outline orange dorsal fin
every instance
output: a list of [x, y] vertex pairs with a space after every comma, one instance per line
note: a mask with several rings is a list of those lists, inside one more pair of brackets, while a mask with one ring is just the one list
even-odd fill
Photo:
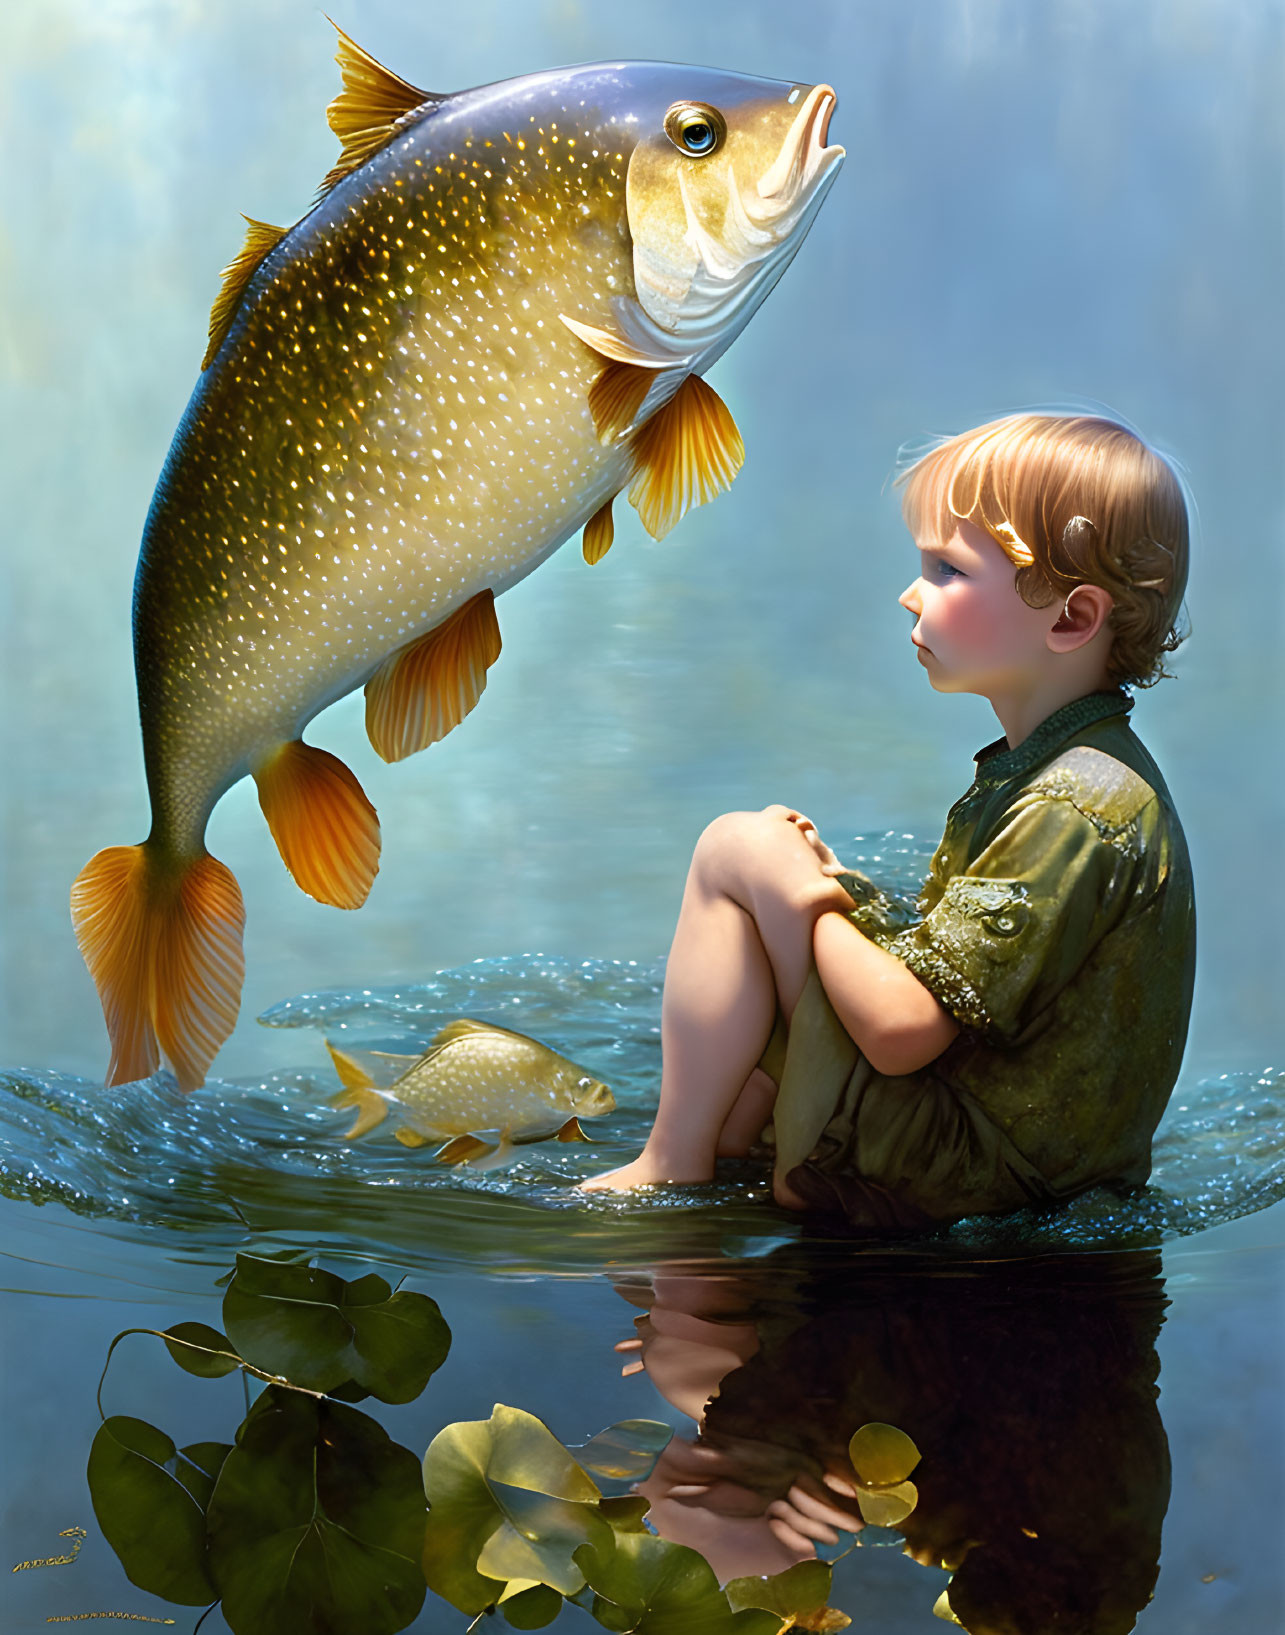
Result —
[[492, 592], [488, 589], [478, 594], [423, 637], [390, 656], [366, 685], [366, 728], [374, 749], [386, 761], [394, 763], [445, 737], [473, 709], [486, 685], [486, 671], [500, 655], [501, 641]]
[[244, 972], [242, 945], [244, 913], [239, 887], [228, 869], [208, 854], [186, 865], [163, 860], [147, 845], [109, 848], [97, 854], [76, 878], [71, 895], [72, 919], [81, 953], [97, 986], [113, 1048], [106, 1081], [110, 1086], [147, 1076], [158, 1068], [162, 1053], [171, 1063], [180, 1088], [186, 1092], [201, 1086], [214, 1056], [236, 1023]]
[[358, 908], [365, 902], [379, 868], [380, 832], [377, 814], [351, 771], [336, 756], [296, 739], [280, 746], [253, 769], [261, 806], [285, 865], [301, 889], [321, 902], [344, 908]]
[[320, 192], [324, 194], [359, 167], [395, 135], [413, 121], [413, 116], [446, 99], [416, 87], [385, 68], [332, 21], [339, 38], [335, 59], [341, 69], [342, 89], [327, 108], [327, 121], [342, 145], [341, 155], [322, 182]]
[[729, 487], [744, 461], [744, 446], [739, 431], [721, 398], [699, 376], [689, 376], [671, 400], [645, 423], [632, 442], [638, 469], [627, 494], [650, 535], [662, 539], [691, 507], [704, 503]]
[[606, 364], [589, 391], [588, 401], [600, 443], [609, 444], [631, 427], [657, 377], [654, 371], [629, 363], [612, 361]]
[[247, 229], [245, 242], [240, 252], [222, 271], [222, 284], [211, 310], [207, 346], [201, 365], [202, 370], [208, 368], [217, 354], [231, 327], [243, 294], [258, 268], [289, 230], [268, 224], [243, 216]]
[[585, 526], [582, 542], [583, 559], [590, 565], [596, 565], [608, 553], [614, 538], [614, 525], [612, 510], [615, 496], [611, 497], [594, 515]]

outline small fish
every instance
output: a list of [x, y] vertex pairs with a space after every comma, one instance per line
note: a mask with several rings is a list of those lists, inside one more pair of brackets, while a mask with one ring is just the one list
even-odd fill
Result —
[[[571, 1061], [537, 1041], [515, 1031], [463, 1017], [441, 1029], [422, 1056], [407, 1056], [378, 1052], [354, 1053], [326, 1044], [345, 1089], [329, 1103], [336, 1108], [356, 1107], [358, 1114], [345, 1139], [354, 1140], [376, 1127], [395, 1106], [407, 1121], [393, 1132], [404, 1145], [417, 1148], [438, 1141], [447, 1143], [433, 1158], [438, 1163], [460, 1163], [493, 1154], [492, 1163], [504, 1162], [515, 1144], [553, 1137], [562, 1141], [585, 1140], [577, 1120], [611, 1112], [616, 1104], [609, 1088]], [[386, 1089], [376, 1086], [376, 1075], [392, 1070], [396, 1076]]]
[[198, 1087], [237, 1017], [244, 971], [242, 897], [232, 873], [205, 849], [207, 819], [224, 792], [249, 774], [286, 867], [304, 891], [330, 905], [359, 908], [379, 869], [377, 814], [348, 766], [301, 736], [310, 719], [341, 696], [364, 686], [368, 735], [379, 756], [395, 762], [442, 738], [476, 706], [501, 647], [494, 600], [581, 529], [585, 560], [598, 563], [613, 542], [612, 502], [624, 490], [654, 537], [729, 485], [744, 459], [741, 438], [724, 403], [701, 378], [743, 328], [797, 253], [844, 156], [826, 141], [833, 90], [666, 63], [618, 62], [548, 71], [454, 94], [427, 93], [392, 74], [340, 32], [341, 91], [328, 116], [344, 147], [313, 208], [288, 230], [253, 220], [214, 305], [203, 370], [172, 445], [147, 518], [134, 589], [135, 664], [152, 825], [143, 843], [99, 851], [72, 886], [73, 927], [103, 1006], [112, 1047], [108, 1084], [146, 1076], [167, 1058], [182, 1090]]

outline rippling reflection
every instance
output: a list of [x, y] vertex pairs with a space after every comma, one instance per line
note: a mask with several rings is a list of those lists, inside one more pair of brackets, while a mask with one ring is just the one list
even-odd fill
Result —
[[[1114, 1635], [1131, 1630], [1155, 1583], [1170, 1486], [1169, 1448], [1159, 1410], [1157, 1342], [1166, 1302], [1158, 1254], [1137, 1252], [949, 1265], [903, 1254], [854, 1257], [836, 1272], [779, 1276], [773, 1258], [735, 1270], [703, 1261], [670, 1262], [617, 1287], [626, 1300], [643, 1308], [625, 1371], [643, 1369], [665, 1398], [695, 1421], [695, 1433], [676, 1437], [641, 1490], [652, 1500], [650, 1518], [662, 1536], [700, 1549], [720, 1577], [780, 1571], [793, 1562], [889, 1542], [936, 1572], [905, 1588], [939, 1610], [977, 1635]], [[913, 1472], [914, 1508], [894, 1531], [862, 1521], [848, 1448], [855, 1431], [872, 1421], [894, 1426], [911, 1437], [922, 1458]], [[848, 1564], [843, 1606], [858, 1617], [861, 1557]]]

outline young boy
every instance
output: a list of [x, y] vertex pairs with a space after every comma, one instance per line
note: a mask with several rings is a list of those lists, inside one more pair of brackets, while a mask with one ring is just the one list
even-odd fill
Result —
[[920, 575], [899, 600], [915, 619], [910, 639], [934, 689], [977, 693], [989, 700], [1005, 735], [978, 753], [975, 783], [951, 810], [920, 899], [921, 920], [907, 930], [871, 881], [842, 867], [807, 819], [782, 805], [718, 818], [698, 840], [665, 977], [660, 1108], [643, 1153], [634, 1162], [585, 1184], [591, 1189], [711, 1179], [717, 1155], [745, 1154], [771, 1117], [776, 1151], [775, 1196], [789, 1207], [839, 1211], [859, 1227], [906, 1228], [1063, 1199], [1097, 1183], [1140, 1184], [1150, 1175], [1150, 1140], [1179, 1072], [1195, 970], [1191, 871], [1180, 825], [1158, 769], [1129, 727], [1127, 686], [1153, 683], [1174, 646], [1187, 569], [1188, 525], [1183, 491], [1167, 464], [1124, 427], [1102, 418], [1020, 415], [945, 441], [906, 473], [903, 510], [920, 555]]

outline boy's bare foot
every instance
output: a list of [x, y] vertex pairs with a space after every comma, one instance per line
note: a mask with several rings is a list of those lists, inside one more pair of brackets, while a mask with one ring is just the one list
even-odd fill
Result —
[[661, 1164], [645, 1150], [637, 1159], [626, 1165], [579, 1183], [577, 1190], [590, 1191], [606, 1190], [624, 1192], [646, 1185], [657, 1184], [694, 1184], [713, 1179], [711, 1174], [674, 1173], [683, 1167]]

